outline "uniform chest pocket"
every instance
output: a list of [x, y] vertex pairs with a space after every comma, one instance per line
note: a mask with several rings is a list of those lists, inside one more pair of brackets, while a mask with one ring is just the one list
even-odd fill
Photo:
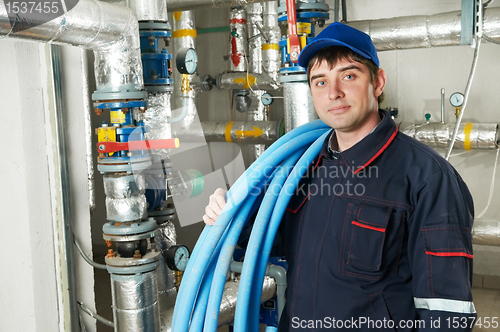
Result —
[[354, 213], [351, 214], [352, 218], [347, 221], [344, 247], [345, 247], [343, 270], [345, 274], [376, 279], [385, 274], [391, 274], [396, 272], [401, 249], [402, 232], [402, 226], [401, 217], [403, 213], [394, 211], [393, 207], [389, 206], [373, 204], [368, 202], [362, 202]]

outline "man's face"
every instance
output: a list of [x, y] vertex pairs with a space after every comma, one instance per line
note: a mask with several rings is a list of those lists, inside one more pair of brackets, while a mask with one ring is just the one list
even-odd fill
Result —
[[379, 73], [372, 84], [369, 70], [367, 66], [358, 62], [343, 59], [338, 61], [336, 65], [331, 69], [329, 65], [326, 61], [314, 65], [310, 71], [310, 84], [314, 105], [319, 118], [328, 125], [339, 132], [353, 132], [361, 130], [371, 125], [376, 117], [378, 124], [378, 104], [377, 99], [382, 92], [385, 82], [385, 74], [383, 70], [379, 68]]

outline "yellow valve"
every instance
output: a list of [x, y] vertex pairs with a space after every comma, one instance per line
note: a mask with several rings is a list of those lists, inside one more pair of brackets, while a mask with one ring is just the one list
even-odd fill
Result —
[[181, 90], [183, 94], [188, 94], [192, 89], [190, 85], [189, 76], [188, 74], [182, 74], [182, 81]]
[[178, 290], [182, 281], [183, 273], [183, 271], [175, 271], [175, 281], [177, 290]]
[[456, 107], [455, 115], [457, 119], [458, 119], [460, 112], [461, 107], [459, 106]]

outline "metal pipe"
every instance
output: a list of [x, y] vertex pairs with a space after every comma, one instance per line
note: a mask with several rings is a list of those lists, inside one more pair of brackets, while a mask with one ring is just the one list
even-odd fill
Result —
[[441, 90], [441, 123], [444, 124], [445, 122], [445, 90], [443, 87]]
[[[172, 129], [178, 137], [180, 131], [184, 128], [189, 128], [197, 117], [195, 102], [196, 95], [195, 88], [183, 94], [182, 89], [182, 74], [177, 70], [176, 66], [172, 66], [173, 71], [174, 87], [172, 105], [172, 116], [176, 117], [183, 112], [186, 105], [188, 106], [187, 114], [182, 121], [172, 124]], [[195, 11], [173, 12], [172, 29], [172, 41], [174, 58], [179, 50], [183, 48], [191, 48], [196, 49], [196, 36], [197, 38], [196, 26]], [[187, 77], [190, 82], [197, 77], [194, 75], [188, 75]], [[189, 98], [189, 102], [185, 103], [185, 98]]]
[[[283, 267], [278, 265], [268, 264], [264, 275], [271, 277], [276, 281], [277, 289], [276, 294], [278, 298], [278, 320], [280, 319], [283, 311], [286, 299], [285, 294], [287, 283], [286, 271]], [[230, 272], [242, 273], [243, 263], [234, 261], [230, 265]]]
[[113, 327], [114, 329], [114, 323], [93, 312], [84, 305], [83, 303], [79, 302], [78, 303], [79, 305], [84, 312], [93, 318], [102, 323], [110, 327]]
[[247, 89], [256, 90], [271, 90], [278, 89], [279, 85], [267, 74], [254, 74], [243, 72], [233, 72], [229, 73], [225, 73], [219, 74], [216, 78], [216, 84], [219, 89], [232, 89], [249, 90]]
[[175, 10], [176, 11], [189, 10], [204, 9], [209, 8], [230, 7], [243, 6], [247, 4], [265, 2], [271, 0], [216, 0], [218, 1], [212, 0], [168, 0], [168, 5], [169, 11]]
[[314, 106], [309, 86], [306, 80], [302, 82], [284, 82], [283, 85], [284, 115], [285, 127], [285, 131], [288, 132], [297, 127], [315, 120], [318, 119]]
[[74, 261], [73, 236], [73, 232], [70, 190], [70, 185], [67, 150], [66, 145], [66, 135], [65, 130], [67, 121], [63, 103], [62, 92], [60, 63], [59, 48], [55, 45], [50, 48], [52, 71], [52, 79], [55, 97], [56, 123], [55, 128], [57, 135], [58, 157], [60, 164], [60, 170], [59, 177], [62, 200], [62, 205], [61, 209], [64, 226], [62, 236], [66, 255], [65, 260], [67, 277], [71, 331], [77, 331], [79, 315], [77, 305], [76, 265]]
[[262, 46], [262, 61], [263, 71], [269, 75], [275, 82], [278, 82], [281, 63], [281, 57], [279, 47], [279, 42], [281, 38], [281, 31], [278, 24], [278, 1], [271, 1], [263, 4], [263, 31], [267, 38], [266, 42]]
[[[499, 139], [498, 124], [494, 123], [465, 123], [460, 125], [454, 147], [464, 149], [496, 149], [499, 144]], [[454, 127], [454, 124], [450, 123], [440, 124], [442, 123], [426, 123], [422, 124], [412, 124], [407, 126], [402, 125], [400, 129], [402, 132], [434, 148], [446, 148], [450, 142]]]
[[167, 2], [164, 0], [127, 0], [127, 5], [133, 12], [138, 21], [147, 21], [164, 22], [168, 22], [167, 7]]
[[248, 58], [248, 47], [247, 21], [245, 9], [242, 7], [236, 7], [231, 9], [230, 14], [230, 20], [229, 22], [231, 38], [230, 61], [230, 72], [247, 72]]
[[38, 25], [26, 30], [18, 29], [16, 20], [11, 27], [4, 1], [0, 2], [0, 36], [29, 40], [47, 43], [71, 45], [94, 50], [95, 58], [94, 64], [97, 90], [101, 92], [118, 92], [125, 88], [131, 91], [143, 91], [143, 85], [142, 68], [138, 27], [138, 23], [131, 10], [125, 7], [94, 0], [80, 0], [74, 8], [63, 15], [48, 22]]
[[260, 31], [260, 26], [261, 28], [263, 24], [262, 13], [263, 11], [262, 4], [258, 3], [252, 3], [244, 6], [246, 13], [247, 17], [248, 45], [248, 68], [249, 72], [258, 74], [262, 74], [262, 51], [263, 37]]
[[477, 221], [477, 219], [474, 223], [473, 232], [473, 244], [487, 245], [500, 246], [500, 221], [495, 220], [483, 221], [481, 220]]
[[74, 243], [78, 250], [80, 254], [88, 264], [96, 268], [106, 270], [107, 268], [108, 267], [104, 264], [100, 264], [95, 262], [84, 253], [83, 250], [80, 245], [75, 236], [73, 234], [73, 239]]
[[233, 142], [249, 144], [272, 144], [279, 136], [280, 131], [279, 128], [280, 122], [274, 121], [258, 121], [232, 122], [203, 122], [201, 123], [204, 135], [207, 142]]
[[[231, 323], [234, 319], [237, 298], [240, 281], [237, 279], [228, 281], [225, 286], [221, 304], [218, 325], [219, 327]], [[274, 297], [276, 293], [276, 282], [273, 278], [265, 277], [263, 284], [261, 303], [262, 303]], [[171, 327], [174, 308], [169, 308], [160, 312], [161, 328], [161, 332], [171, 332]]]
[[[408, 49], [441, 46], [461, 45], [461, 11], [450, 12], [424, 16], [419, 16], [399, 17], [387, 19], [360, 21], [354, 21], [347, 24], [370, 35], [377, 50], [380, 51], [402, 49]], [[500, 38], [500, 7], [495, 8], [485, 8], [483, 15], [483, 33], [491, 38]]]

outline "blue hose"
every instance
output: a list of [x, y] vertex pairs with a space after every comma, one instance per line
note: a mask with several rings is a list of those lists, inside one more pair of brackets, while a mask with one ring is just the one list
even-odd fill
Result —
[[[243, 176], [238, 179], [229, 192], [226, 206], [214, 225], [205, 227], [194, 249], [183, 279], [176, 302], [172, 327], [172, 331], [187, 331], [195, 302], [203, 307], [208, 286], [214, 282], [209, 282], [210, 278], [204, 278], [204, 274], [212, 272], [207, 270], [212, 255], [218, 256], [216, 248], [221, 243], [225, 242], [228, 234], [231, 233], [233, 238], [241, 232], [241, 220], [246, 218], [243, 213], [238, 212], [243, 206], [245, 211], [253, 206], [253, 202], [243, 202], [249, 199], [248, 195], [252, 191], [262, 189], [269, 175], [279, 163], [289, 155], [290, 151], [294, 151], [308, 145], [324, 132], [328, 127], [320, 121], [315, 121], [294, 130], [282, 137], [266, 150], [256, 162], [250, 166]], [[191, 326], [197, 330], [200, 320], [196, 318], [196, 326]], [[238, 214], [233, 222], [233, 217]], [[201, 317], [199, 313], [195, 317]], [[234, 231], [230, 229], [236, 227]], [[214, 290], [219, 288], [215, 286]]]
[[[216, 272], [217, 274], [217, 281], [212, 286], [205, 324], [204, 331], [216, 331], [221, 300], [226, 275], [230, 265], [235, 246], [238, 240], [246, 220], [249, 215], [245, 210], [246, 215], [236, 223], [233, 222], [232, 228], [226, 240], [227, 246], [224, 250], [228, 251], [219, 261]], [[286, 179], [287, 173], [306, 149], [304, 148], [298, 150], [284, 161], [280, 167], [275, 169], [279, 171], [273, 173], [274, 176], [264, 199], [261, 203], [257, 219], [262, 218], [262, 211], [266, 211], [266, 206], [269, 206], [269, 217], [273, 204], [269, 204], [269, 193], [273, 193], [274, 187], [281, 186]], [[251, 195], [246, 200], [252, 202], [256, 200]], [[252, 231], [252, 236], [254, 236], [255, 226]]]
[[[252, 285], [252, 291], [249, 306], [249, 314], [250, 318], [249, 325], [241, 325], [248, 326], [250, 331], [258, 331], [260, 302], [264, 277], [273, 243], [284, 213], [294, 191], [300, 181], [311, 164], [318, 155], [329, 132], [326, 132], [314, 142], [302, 156], [295, 166], [282, 188], [277, 200], [269, 222], [263, 246], [260, 252], [250, 253], [247, 251], [246, 256], [251, 255], [259, 255], [253, 270], [249, 271], [249, 274], [253, 272], [251, 281]], [[240, 283], [240, 288], [243, 281], [243, 274]], [[238, 295], [238, 305], [240, 300]]]

